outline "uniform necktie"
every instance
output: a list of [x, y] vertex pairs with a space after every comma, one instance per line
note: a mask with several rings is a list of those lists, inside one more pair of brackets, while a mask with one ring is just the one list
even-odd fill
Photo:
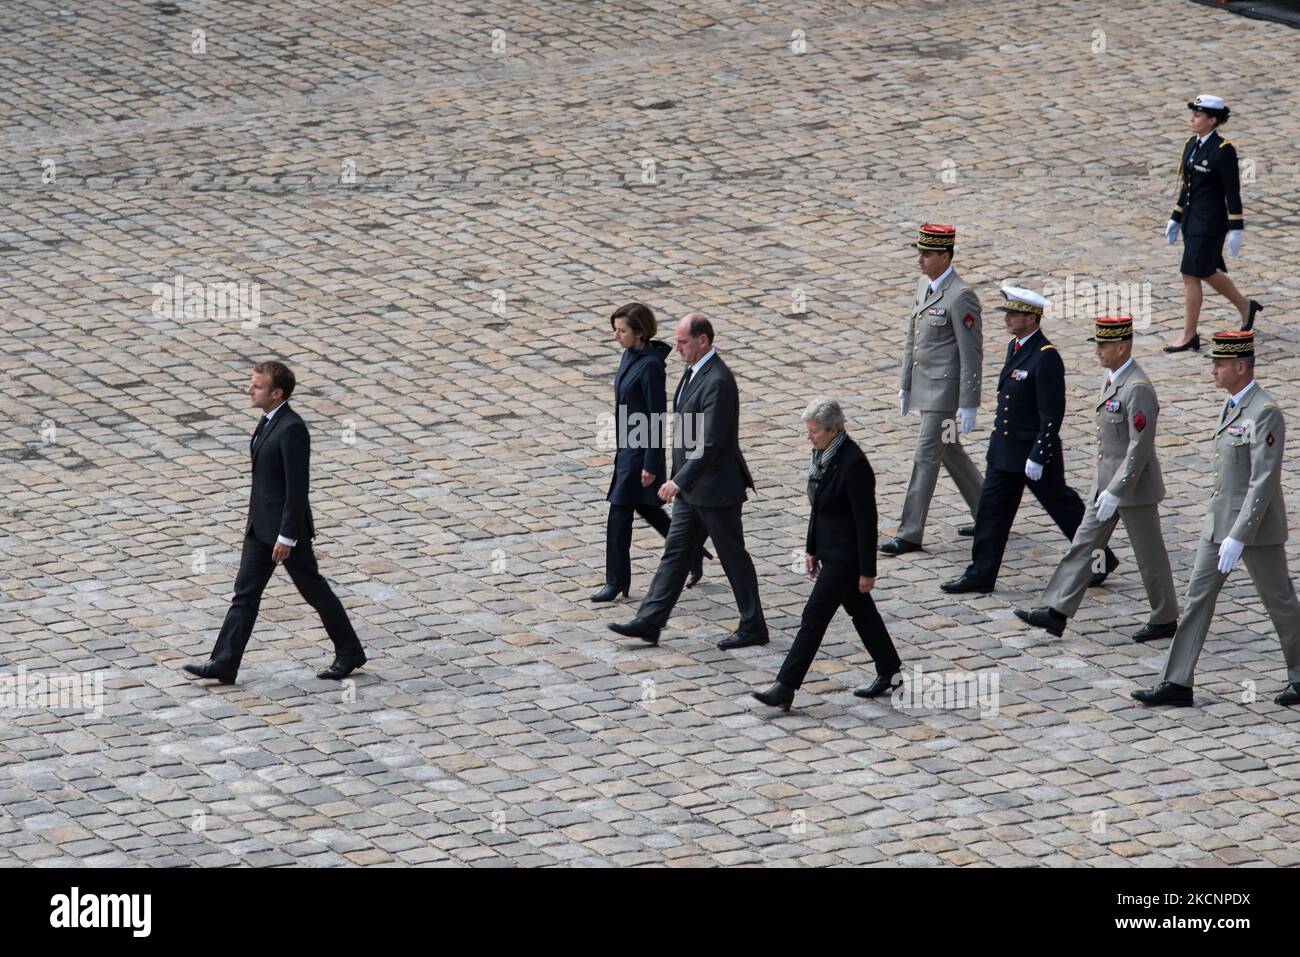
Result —
[[269, 416], [264, 414], [257, 427], [250, 443], [250, 450], [255, 449], [258, 440], [269, 420]]
[[1235, 408], [1236, 402], [1235, 398], [1229, 398], [1228, 403], [1229, 408]]
[[1021, 347], [1021, 343], [1019, 339], [1017, 339], [1013, 347], [1013, 354], [1017, 353]]
[[927, 284], [926, 296], [927, 300], [928, 298], [933, 295], [934, 289], [933, 284]]

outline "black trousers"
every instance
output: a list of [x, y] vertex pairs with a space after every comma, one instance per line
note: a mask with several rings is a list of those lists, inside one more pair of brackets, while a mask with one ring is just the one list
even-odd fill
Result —
[[778, 675], [778, 681], [789, 687], [800, 688], [819, 648], [829, 624], [838, 609], [842, 607], [848, 612], [860, 638], [875, 664], [878, 675], [894, 676], [901, 668], [901, 662], [886, 628], [870, 594], [858, 592], [858, 566], [846, 563], [823, 563], [803, 612], [799, 631]]
[[747, 636], [767, 638], [769, 634], [760, 603], [756, 573], [752, 561], [745, 548], [740, 505], [721, 507], [703, 507], [690, 505], [679, 495], [675, 500], [664, 552], [652, 583], [637, 612], [637, 618], [660, 628], [665, 625], [679, 597], [692, 562], [702, 548], [706, 538], [712, 539], [718, 558], [731, 586], [740, 617], [737, 633]]
[[[235, 594], [211, 655], [212, 661], [237, 672], [254, 626], [263, 592], [275, 569], [271, 547], [246, 534], [240, 566], [235, 582]], [[303, 540], [293, 547], [283, 564], [301, 595], [317, 613], [334, 646], [336, 656], [354, 657], [362, 653], [362, 646], [341, 603], [319, 572], [311, 541]]]
[[[631, 583], [631, 569], [630, 552], [632, 539], [634, 515], [639, 514], [657, 531], [666, 538], [671, 524], [671, 519], [660, 504], [638, 504], [634, 506], [623, 506], [610, 503], [607, 524], [605, 584], [622, 587]], [[692, 569], [699, 568], [702, 563], [704, 550], [702, 544], [692, 563]]]
[[[1022, 471], [1009, 471], [989, 466], [986, 470], [976, 517], [971, 563], [965, 574], [982, 584], [993, 585], [998, 577], [1006, 546], [1025, 488], [1029, 489], [1068, 540], [1072, 541], [1085, 512], [1085, 506], [1077, 493], [1066, 484], [1063, 460], [1058, 456], [1046, 465], [1041, 479], [1036, 482], [1030, 481]], [[1114, 565], [1116, 558], [1107, 546], [1105, 553], [1107, 565]]]

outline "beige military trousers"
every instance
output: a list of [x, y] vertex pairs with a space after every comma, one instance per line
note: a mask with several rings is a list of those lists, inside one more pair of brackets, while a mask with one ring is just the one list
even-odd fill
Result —
[[941, 465], [947, 470], [974, 516], [977, 510], [982, 483], [981, 474], [960, 443], [956, 411], [923, 411], [914, 460], [897, 537], [906, 541], [922, 544], [928, 513]]
[[[1201, 539], [1185, 599], [1185, 610], [1170, 648], [1160, 680], [1192, 688], [1194, 670], [1210, 626], [1218, 595], [1227, 577], [1217, 569], [1219, 544]], [[1287, 683], [1300, 682], [1300, 606], [1289, 574], [1285, 544], [1263, 546], [1245, 546], [1242, 558], [1278, 634], [1287, 668]]]
[[1093, 573], [1104, 570], [1104, 552], [1118, 522], [1122, 519], [1134, 550], [1141, 578], [1145, 587], [1152, 611], [1149, 624], [1170, 624], [1178, 619], [1177, 595], [1161, 528], [1157, 505], [1122, 507], [1104, 523], [1097, 518], [1095, 502], [1089, 504], [1068, 551], [1056, 569], [1043, 595], [1043, 604], [1068, 617], [1075, 616]]

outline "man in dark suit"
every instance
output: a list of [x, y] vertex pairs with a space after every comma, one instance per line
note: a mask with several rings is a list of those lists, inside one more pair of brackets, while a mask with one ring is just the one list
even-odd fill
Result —
[[714, 332], [710, 321], [700, 313], [688, 313], [676, 325], [676, 350], [687, 367], [674, 397], [673, 476], [659, 488], [660, 500], [675, 503], [664, 553], [654, 579], [632, 622], [609, 624], [610, 630], [655, 644], [676, 603], [695, 555], [708, 537], [713, 540], [720, 563], [732, 587], [741, 619], [737, 631], [718, 643], [724, 649], [766, 644], [770, 638], [761, 606], [755, 569], [745, 548], [741, 512], [747, 489], [754, 486], [738, 442], [739, 398], [735, 378], [713, 347]]
[[235, 594], [208, 663], [183, 666], [186, 673], [231, 684], [235, 679], [259, 609], [262, 594], [278, 563], [283, 563], [298, 591], [318, 613], [335, 649], [335, 660], [318, 678], [341, 680], [368, 660], [342, 605], [319, 572], [311, 543], [315, 532], [308, 500], [310, 439], [303, 419], [286, 404], [295, 386], [295, 376], [287, 366], [275, 360], [256, 364], [247, 393], [253, 405], [265, 412], [250, 442], [252, 473], [250, 502], [240, 567], [235, 581]]
[[[1015, 516], [1026, 485], [1069, 540], [1073, 538], [1086, 510], [1079, 496], [1066, 483], [1059, 429], [1065, 410], [1065, 379], [1062, 358], [1038, 327], [1048, 300], [1029, 290], [1006, 286], [1003, 290], [1006, 326], [1012, 337], [999, 380], [996, 411], [987, 454], [987, 464], [976, 520], [971, 564], [961, 576], [940, 586], [948, 593], [992, 593]], [[1104, 570], [1098, 570], [1089, 583], [1097, 586], [1115, 567], [1119, 560], [1106, 548]]]

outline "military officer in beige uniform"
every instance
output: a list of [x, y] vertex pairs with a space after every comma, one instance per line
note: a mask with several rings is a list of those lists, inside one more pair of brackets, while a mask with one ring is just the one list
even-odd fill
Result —
[[1134, 548], [1152, 611], [1148, 624], [1133, 636], [1137, 642], [1174, 635], [1177, 624], [1177, 598], [1157, 508], [1166, 493], [1154, 445], [1159, 407], [1155, 389], [1147, 375], [1132, 358], [1133, 321], [1129, 316], [1097, 318], [1094, 339], [1099, 364], [1109, 370], [1096, 403], [1098, 444], [1096, 471], [1085, 514], [1067, 553], [1053, 575], [1043, 597], [1044, 605], [1031, 611], [1015, 610], [1020, 619], [1060, 637], [1067, 622], [1077, 611], [1092, 577], [1105, 569], [1095, 567], [1121, 518]]
[[1287, 667], [1287, 688], [1274, 701], [1280, 705], [1300, 704], [1300, 605], [1289, 575], [1285, 545], [1289, 534], [1281, 478], [1285, 436], [1284, 416], [1275, 401], [1254, 379], [1254, 334], [1250, 330], [1216, 333], [1212, 338], [1213, 375], [1217, 386], [1229, 393], [1214, 433], [1214, 463], [1217, 475], [1185, 600], [1185, 612], [1172, 642], [1158, 686], [1136, 691], [1131, 696], [1145, 704], [1192, 705], [1194, 668], [1209, 629], [1217, 596], [1228, 575], [1242, 558], [1277, 631]]
[[921, 412], [921, 425], [901, 521], [895, 537], [879, 546], [882, 553], [896, 556], [922, 548], [926, 520], [941, 464], [947, 469], [974, 516], [978, 505], [982, 476], [960, 443], [959, 435], [974, 430], [980, 398], [982, 363], [981, 305], [974, 291], [952, 269], [956, 230], [949, 225], [922, 224], [916, 245], [921, 270], [907, 332], [899, 395], [901, 413], [906, 416], [911, 408]]

